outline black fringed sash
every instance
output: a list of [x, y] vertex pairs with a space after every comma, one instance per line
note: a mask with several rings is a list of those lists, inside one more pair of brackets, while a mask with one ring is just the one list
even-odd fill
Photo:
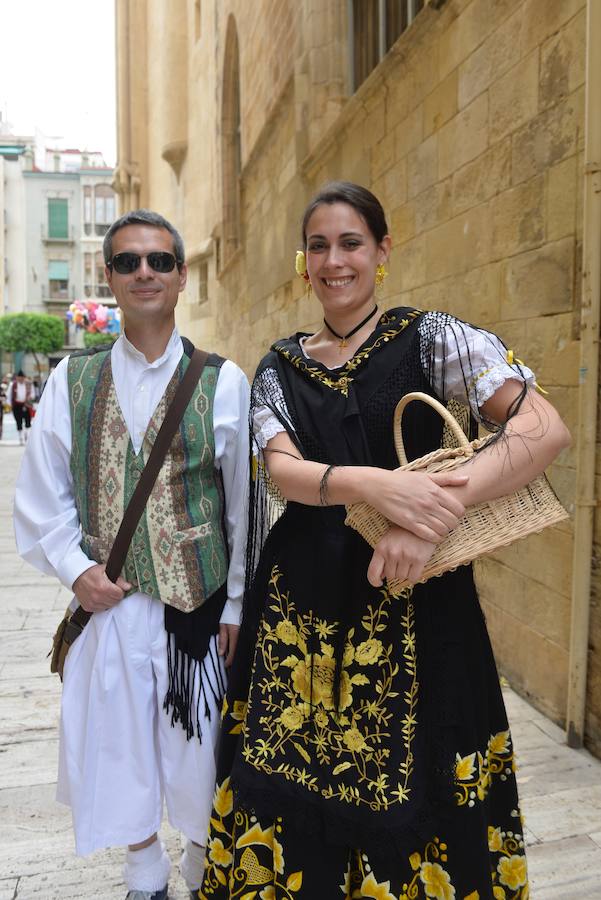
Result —
[[[170, 606], [165, 606], [165, 628], [168, 634], [167, 644], [168, 664], [168, 687], [163, 706], [167, 713], [171, 712], [171, 726], [180, 722], [188, 740], [196, 735], [202, 743], [200, 721], [202, 704], [205, 719], [211, 721], [211, 698], [219, 712], [225, 693], [226, 687], [214, 636], [219, 632], [219, 622], [227, 597], [227, 584], [223, 584], [202, 606], [187, 614]], [[199, 685], [197, 698], [194, 703], [194, 687], [197, 677]]]

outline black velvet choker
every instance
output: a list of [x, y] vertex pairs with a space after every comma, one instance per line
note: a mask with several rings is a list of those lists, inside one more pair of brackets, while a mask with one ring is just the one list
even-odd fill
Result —
[[338, 334], [331, 326], [324, 317], [323, 321], [328, 330], [340, 341], [339, 348], [340, 349], [346, 348], [348, 339], [358, 332], [374, 315], [378, 310], [377, 304], [373, 309], [361, 322], [345, 335]]

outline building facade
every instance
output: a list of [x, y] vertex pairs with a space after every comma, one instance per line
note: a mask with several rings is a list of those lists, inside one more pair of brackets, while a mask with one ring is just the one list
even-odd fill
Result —
[[[194, 340], [231, 357], [250, 374], [274, 338], [319, 326], [320, 310], [293, 271], [303, 207], [318, 187], [330, 179], [352, 179], [373, 189], [387, 211], [394, 249], [380, 304], [443, 309], [496, 331], [534, 370], [573, 432], [597, 410], [581, 410], [582, 328], [590, 305], [581, 298], [584, 225], [587, 53], [587, 0], [327, 0], [260, 0], [252, 4], [236, 0], [117, 0], [118, 163], [114, 181], [123, 210], [143, 205], [159, 210], [181, 228], [186, 241], [190, 268], [188, 287], [178, 309], [180, 328]], [[500, 666], [514, 686], [562, 725], [573, 719], [574, 691], [586, 709], [586, 743], [601, 755], [601, 616], [597, 568], [583, 603], [574, 599], [574, 526], [570, 522], [507, 549], [478, 566], [480, 591]], [[567, 508], [592, 520], [594, 499], [579, 500], [579, 440], [552, 465], [549, 478]], [[582, 643], [582, 621], [590, 622], [579, 656], [573, 641], [576, 626]], [[601, 518], [595, 522], [594, 542], [601, 540]], [[572, 624], [578, 604], [581, 625]]]
[[26, 206], [23, 173], [25, 167], [32, 158], [34, 142], [33, 137], [24, 137], [12, 135], [0, 129], [0, 207], [2, 211], [3, 225], [0, 237], [0, 267], [2, 271], [0, 279], [0, 313], [22, 311], [26, 298], [26, 224], [25, 210]]
[[[18, 139], [8, 135], [0, 136], [0, 169], [2, 184], [1, 200], [4, 218], [2, 262], [4, 271], [0, 304], [0, 312], [46, 312], [63, 318], [72, 301], [88, 299], [110, 304], [114, 302], [105, 281], [102, 248], [103, 237], [115, 216], [115, 196], [112, 186], [113, 170], [105, 165], [101, 154], [70, 149], [40, 148], [33, 138]], [[65, 322], [65, 346], [49, 364], [54, 363], [71, 348], [82, 345], [83, 336]], [[11, 368], [11, 360], [5, 359], [3, 368]], [[36, 165], [36, 159], [43, 163], [43, 169]]]

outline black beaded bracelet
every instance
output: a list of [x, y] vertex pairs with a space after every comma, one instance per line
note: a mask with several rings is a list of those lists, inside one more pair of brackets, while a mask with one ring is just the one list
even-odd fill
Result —
[[320, 481], [319, 490], [320, 506], [328, 506], [327, 489], [327, 482], [334, 468], [337, 467], [333, 464], [329, 464], [324, 471]]

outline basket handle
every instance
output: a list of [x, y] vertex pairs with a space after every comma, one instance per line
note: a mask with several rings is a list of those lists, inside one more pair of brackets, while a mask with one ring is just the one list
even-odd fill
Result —
[[451, 430], [461, 446], [469, 445], [469, 441], [459, 423], [439, 401], [424, 392], [411, 392], [402, 397], [396, 406], [393, 423], [393, 429], [396, 452], [401, 465], [407, 465], [408, 463], [402, 436], [401, 422], [403, 413], [407, 405], [414, 400], [419, 400], [426, 403], [439, 413]]

